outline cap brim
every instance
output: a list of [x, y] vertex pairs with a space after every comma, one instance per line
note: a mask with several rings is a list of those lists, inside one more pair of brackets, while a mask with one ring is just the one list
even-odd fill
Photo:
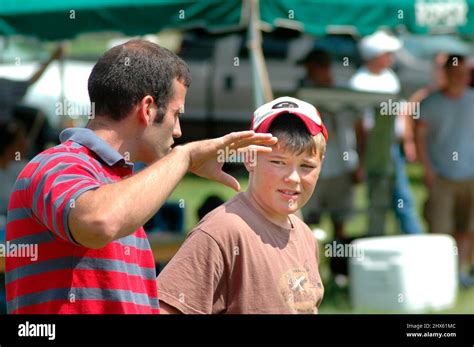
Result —
[[315, 122], [305, 115], [301, 113], [293, 111], [291, 113], [287, 110], [283, 110], [280, 112], [278, 112], [272, 115], [263, 121], [258, 127], [252, 130], [258, 133], [268, 133], [272, 123], [277, 117], [283, 114], [291, 114], [296, 116], [302, 120], [310, 134], [313, 136], [317, 135], [318, 133], [322, 133], [326, 141], [328, 140], [328, 134], [326, 129], [323, 123], [321, 121], [321, 126], [317, 125]]

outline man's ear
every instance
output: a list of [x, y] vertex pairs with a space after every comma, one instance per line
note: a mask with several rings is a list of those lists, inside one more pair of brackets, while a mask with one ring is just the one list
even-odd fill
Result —
[[156, 107], [154, 104], [154, 100], [152, 96], [148, 95], [144, 96], [137, 105], [137, 109], [138, 117], [140, 122], [146, 125], [150, 125], [153, 121], [154, 117], [155, 117], [154, 112], [156, 113]]

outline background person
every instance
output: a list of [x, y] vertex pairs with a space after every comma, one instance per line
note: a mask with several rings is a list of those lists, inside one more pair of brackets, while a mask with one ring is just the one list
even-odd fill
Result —
[[[432, 93], [437, 91], [443, 87], [446, 79], [445, 75], [444, 66], [448, 57], [447, 53], [438, 53], [435, 58], [433, 64], [433, 83], [430, 84], [416, 91], [409, 97], [408, 102], [412, 104], [418, 104]], [[405, 123], [405, 131], [404, 152], [408, 161], [413, 162], [417, 160], [417, 154], [415, 136], [415, 124], [420, 115], [413, 114], [413, 110], [405, 109], [404, 115]]]
[[[333, 225], [336, 239], [344, 239], [344, 226], [354, 208], [354, 184], [362, 180], [363, 174], [360, 159], [360, 149], [362, 129], [362, 120], [348, 111], [335, 113], [325, 109], [323, 105], [319, 105], [323, 120], [332, 138], [327, 145], [324, 163], [320, 173], [318, 187], [303, 209], [306, 224], [320, 223], [321, 214], [325, 211], [329, 212]], [[325, 50], [315, 49], [308, 54], [301, 62], [305, 65], [306, 70], [305, 87], [319, 87], [330, 88], [334, 86], [331, 70], [331, 57]]]
[[468, 67], [463, 56], [450, 55], [445, 64], [445, 84], [440, 90], [433, 93], [421, 102], [421, 117], [416, 124], [418, 155], [424, 169], [424, 181], [429, 192], [429, 196], [425, 206], [425, 215], [431, 233], [446, 233], [453, 234], [456, 239], [458, 248], [460, 272], [460, 284], [469, 287], [474, 287], [474, 279], [468, 275], [474, 243], [474, 156], [472, 135], [474, 131], [474, 90], [468, 87], [469, 81]]
[[[405, 162], [399, 141], [403, 141], [404, 123], [404, 117], [400, 115], [380, 115], [379, 107], [374, 109], [366, 115], [369, 132], [365, 154], [369, 203], [369, 224], [368, 231], [369, 235], [381, 235], [385, 232], [386, 220], [386, 213], [391, 205], [400, 223], [400, 230], [405, 233], [418, 234], [422, 232], [421, 224], [415, 212], [413, 199], [406, 173]], [[365, 61], [365, 65], [359, 69], [351, 79], [349, 84], [353, 89], [366, 92], [399, 94], [401, 90], [399, 79], [391, 68], [393, 64], [393, 53], [401, 47], [401, 41], [381, 30], [371, 35], [364, 37], [359, 44], [360, 53]], [[396, 117], [400, 125], [396, 128]]]

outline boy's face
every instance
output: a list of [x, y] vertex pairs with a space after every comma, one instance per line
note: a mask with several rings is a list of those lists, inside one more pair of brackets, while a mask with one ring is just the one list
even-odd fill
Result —
[[285, 150], [285, 143], [279, 143], [272, 147], [272, 153], [260, 153], [254, 166], [247, 165], [247, 168], [251, 174], [249, 189], [254, 197], [262, 208], [268, 213], [275, 216], [286, 216], [293, 213], [304, 206], [311, 196], [314, 190], [321, 168], [321, 162], [319, 154], [313, 154], [305, 152], [298, 154]]

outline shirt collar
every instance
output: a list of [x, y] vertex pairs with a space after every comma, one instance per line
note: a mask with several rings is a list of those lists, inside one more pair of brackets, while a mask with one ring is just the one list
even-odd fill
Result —
[[86, 147], [92, 151], [100, 157], [107, 165], [112, 166], [120, 162], [124, 164], [133, 165], [132, 163], [127, 163], [122, 155], [118, 151], [113, 148], [104, 140], [98, 136], [95, 132], [90, 129], [86, 128], [67, 128], [61, 132], [59, 136], [61, 143], [71, 140]]

